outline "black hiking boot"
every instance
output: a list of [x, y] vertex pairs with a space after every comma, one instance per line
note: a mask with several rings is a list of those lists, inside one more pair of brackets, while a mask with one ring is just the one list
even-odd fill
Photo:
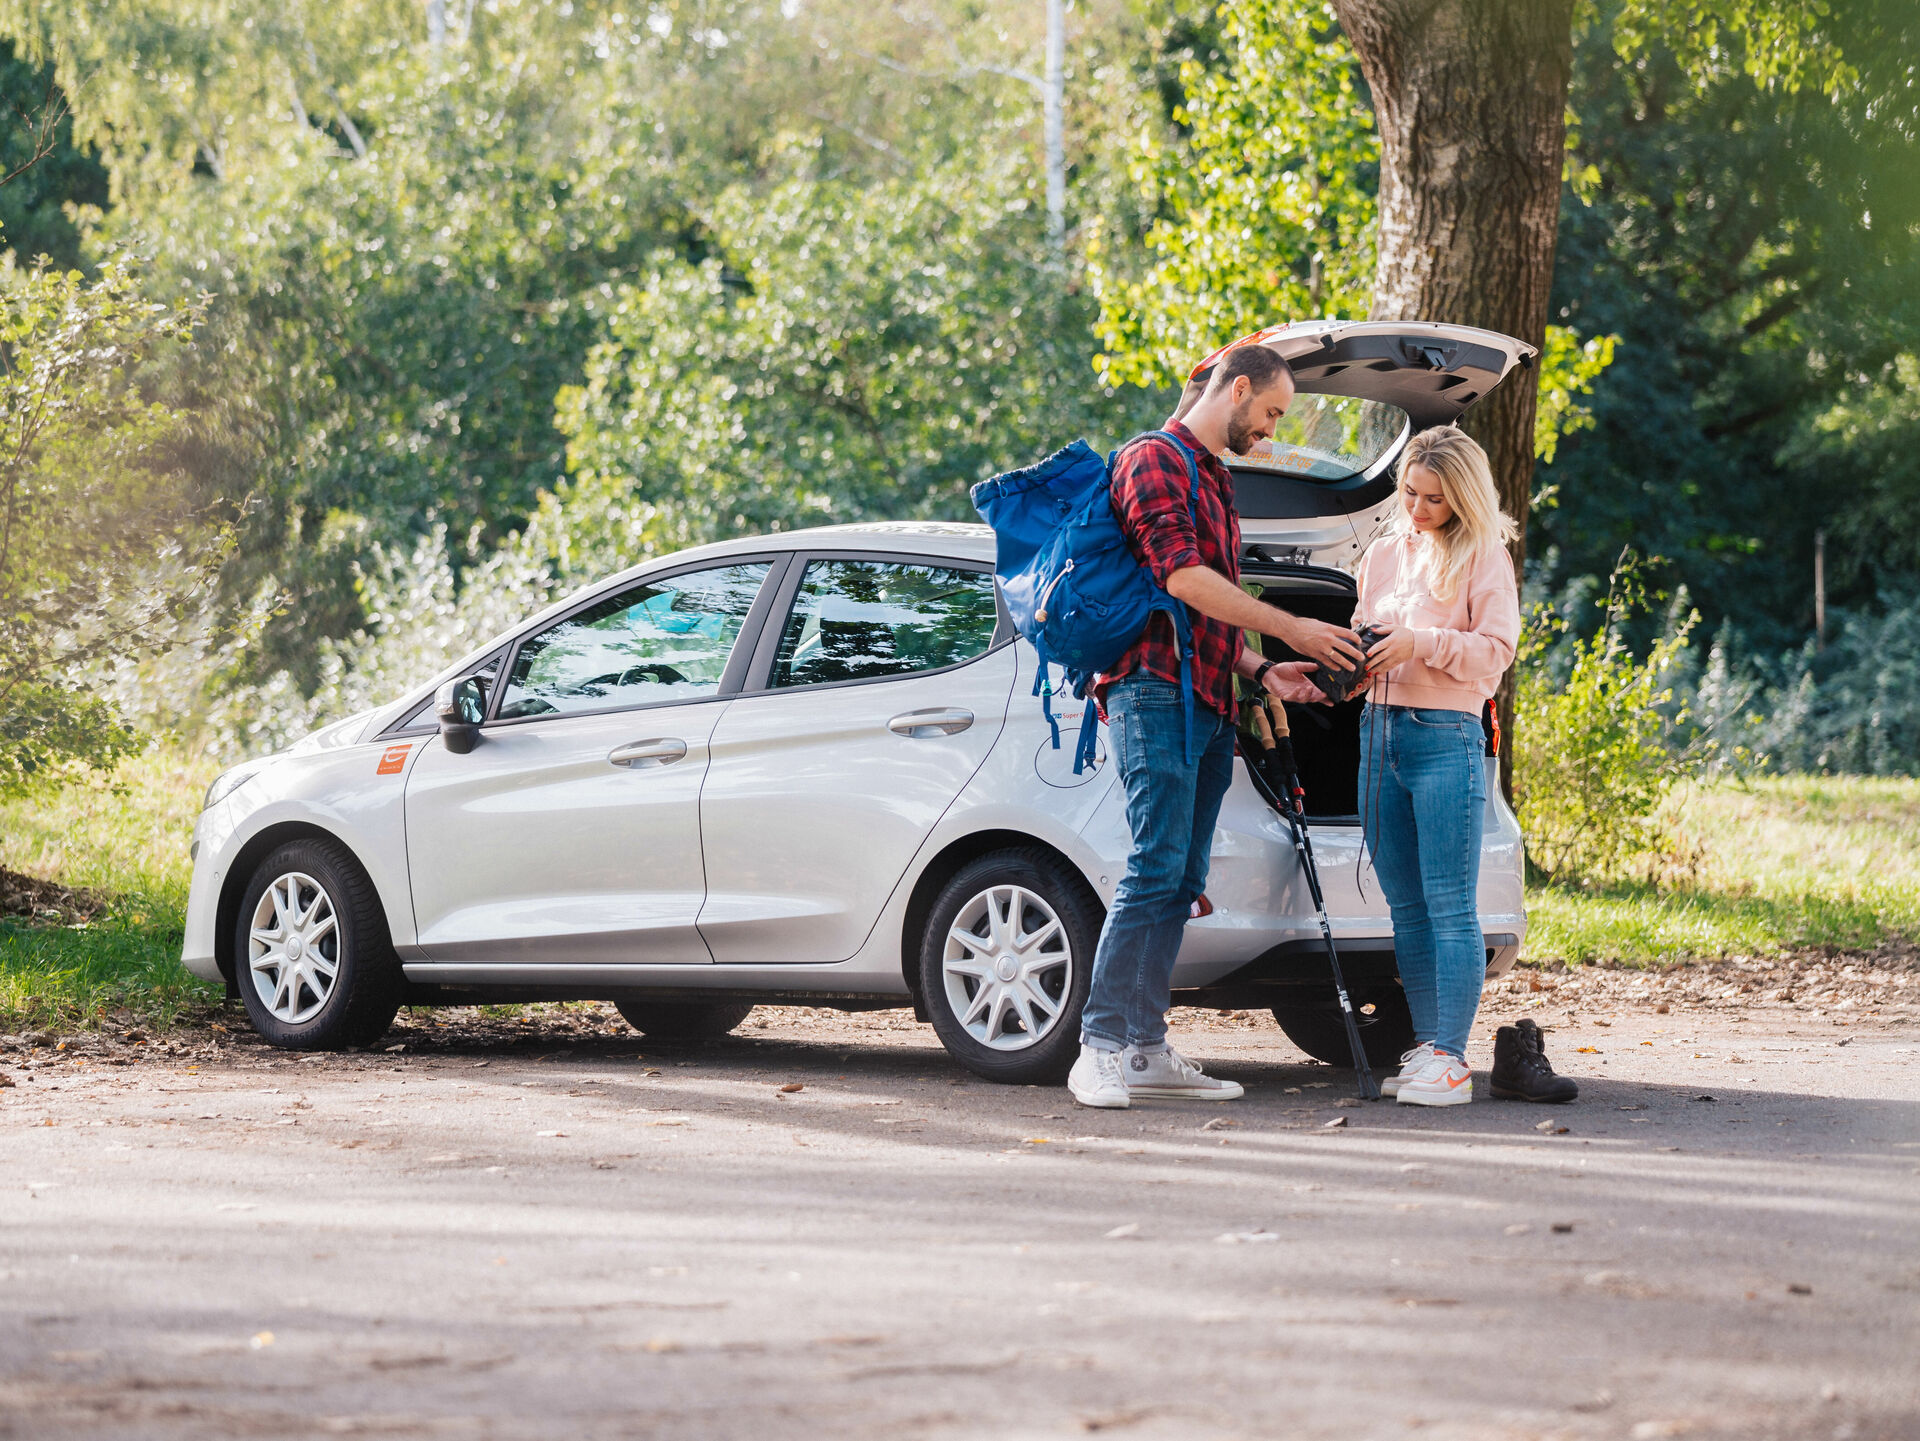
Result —
[[1491, 1093], [1494, 1097], [1546, 1103], [1564, 1103], [1577, 1098], [1578, 1086], [1572, 1078], [1556, 1075], [1544, 1052], [1541, 1030], [1531, 1018], [1523, 1018], [1511, 1026], [1501, 1026], [1496, 1033], [1494, 1059], [1491, 1075]]

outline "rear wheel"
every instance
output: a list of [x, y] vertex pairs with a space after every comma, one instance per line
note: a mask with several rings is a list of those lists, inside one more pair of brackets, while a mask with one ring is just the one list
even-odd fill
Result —
[[968, 862], [944, 887], [932, 906], [921, 944], [920, 975], [922, 995], [936, 1033], [950, 1053], [972, 1072], [996, 1082], [1041, 1084], [1062, 1082], [1078, 1053], [1080, 1016], [1089, 990], [1092, 962], [1103, 918], [1100, 904], [1085, 880], [1046, 851], [1010, 848]]
[[635, 1000], [615, 1001], [618, 1011], [636, 1031], [659, 1040], [697, 1040], [716, 1039], [729, 1033], [746, 1020], [754, 1008], [751, 1002], [723, 1002], [701, 1003]]
[[[1413, 1025], [1403, 989], [1398, 984], [1378, 985], [1364, 992], [1349, 992], [1368, 1065], [1377, 1070], [1398, 1065], [1400, 1055], [1413, 1046]], [[1351, 1067], [1353, 1056], [1335, 991], [1303, 991], [1297, 1002], [1272, 1008], [1276, 1020], [1291, 1042], [1309, 1055], [1334, 1066]]]
[[237, 986], [253, 1027], [265, 1041], [282, 1048], [323, 1050], [370, 1044], [386, 1032], [399, 1008], [403, 981], [383, 911], [370, 878], [346, 848], [331, 840], [303, 839], [278, 847], [255, 871], [241, 900], [234, 946]]

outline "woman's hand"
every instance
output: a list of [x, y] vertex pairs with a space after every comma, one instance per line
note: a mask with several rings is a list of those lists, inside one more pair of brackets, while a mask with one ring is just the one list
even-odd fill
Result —
[[1308, 678], [1314, 667], [1311, 662], [1279, 662], [1267, 671], [1262, 680], [1262, 687], [1277, 700], [1330, 705], [1332, 701]]
[[1397, 627], [1390, 630], [1367, 651], [1366, 662], [1369, 676], [1381, 675], [1415, 658], [1415, 636], [1412, 629]]

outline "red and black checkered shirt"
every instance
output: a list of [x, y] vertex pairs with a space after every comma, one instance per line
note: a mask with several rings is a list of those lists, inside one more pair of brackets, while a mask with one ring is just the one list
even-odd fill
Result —
[[[1194, 523], [1189, 518], [1188, 499], [1191, 483], [1185, 457], [1164, 438], [1146, 438], [1128, 445], [1115, 460], [1112, 477], [1112, 503], [1132, 551], [1162, 588], [1175, 571], [1203, 564], [1238, 584], [1241, 538], [1231, 477], [1225, 466], [1180, 422], [1169, 422], [1165, 428], [1194, 450], [1199, 477]], [[1232, 671], [1243, 643], [1239, 628], [1189, 610], [1193, 640], [1192, 679], [1196, 700], [1226, 717], [1236, 714]], [[1113, 681], [1138, 671], [1179, 685], [1181, 677], [1177, 636], [1170, 616], [1155, 612], [1141, 638], [1106, 672], [1097, 677], [1092, 691], [1104, 710], [1106, 687]]]

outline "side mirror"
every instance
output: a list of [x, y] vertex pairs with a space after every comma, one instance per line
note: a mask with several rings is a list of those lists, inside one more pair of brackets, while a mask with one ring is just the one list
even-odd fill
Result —
[[466, 755], [482, 740], [480, 727], [486, 712], [485, 679], [478, 675], [471, 675], [442, 684], [436, 692], [435, 708], [444, 745], [450, 753]]

